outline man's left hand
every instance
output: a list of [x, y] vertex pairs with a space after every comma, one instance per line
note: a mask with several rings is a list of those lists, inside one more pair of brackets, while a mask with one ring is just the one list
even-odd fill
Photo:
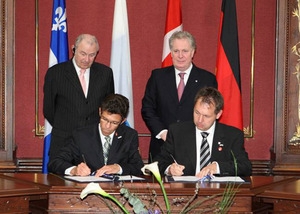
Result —
[[209, 164], [200, 171], [200, 172], [196, 174], [196, 177], [199, 177], [200, 179], [206, 176], [207, 175], [213, 175], [217, 173], [217, 164], [216, 162], [212, 162], [214, 163]]
[[106, 165], [99, 169], [97, 171], [95, 175], [97, 177], [99, 177], [103, 175], [104, 174], [116, 174], [120, 172], [120, 166], [117, 164], [113, 164], [111, 165]]

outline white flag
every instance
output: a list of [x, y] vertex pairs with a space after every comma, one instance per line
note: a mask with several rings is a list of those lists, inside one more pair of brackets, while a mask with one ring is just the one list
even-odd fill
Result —
[[128, 125], [131, 127], [134, 127], [133, 97], [132, 94], [132, 84], [131, 63], [130, 50], [129, 35], [128, 24], [127, 11], [126, 0], [115, 0], [114, 17], [113, 23], [112, 42], [111, 57], [110, 66], [113, 70], [114, 75], [115, 91], [116, 93], [121, 94], [129, 99], [130, 108], [129, 109], [129, 114], [127, 118]]

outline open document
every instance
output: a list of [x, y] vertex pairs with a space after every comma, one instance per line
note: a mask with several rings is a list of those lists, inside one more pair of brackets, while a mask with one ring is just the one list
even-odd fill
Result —
[[64, 176], [64, 178], [70, 180], [80, 182], [103, 182], [120, 181], [130, 181], [143, 180], [145, 179], [140, 177], [128, 175], [123, 175], [125, 176], [114, 176], [113, 178], [105, 177], [87, 176]]
[[213, 177], [209, 179], [199, 179], [198, 177], [194, 176], [168, 176], [167, 179], [168, 182], [204, 182], [232, 182], [241, 183], [245, 182], [245, 180], [238, 176], [231, 176], [217, 177]]

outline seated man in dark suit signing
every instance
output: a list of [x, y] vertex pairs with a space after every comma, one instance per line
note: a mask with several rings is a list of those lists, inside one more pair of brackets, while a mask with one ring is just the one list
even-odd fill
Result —
[[170, 125], [166, 141], [163, 146], [160, 154], [154, 159], [159, 163], [160, 172], [163, 174], [178, 176], [183, 175], [193, 175], [202, 178], [207, 175], [213, 175], [217, 174], [223, 176], [249, 176], [252, 172], [252, 166], [244, 147], [244, 135], [242, 131], [234, 127], [219, 123], [217, 119], [221, 118], [224, 101], [222, 96], [217, 89], [210, 87], [206, 87], [199, 90], [195, 97], [193, 115], [193, 121], [178, 123]]
[[69, 143], [64, 147], [63, 147], [54, 159], [50, 160], [48, 165], [49, 171], [58, 174], [85, 176], [89, 175], [93, 173], [97, 176], [101, 176], [105, 174], [140, 175], [143, 164], [139, 151], [138, 134], [135, 130], [125, 125], [124, 123], [128, 114], [129, 106], [128, 98], [118, 94], [111, 94], [106, 97], [99, 108], [100, 119], [100, 123], [99, 123], [75, 130], [73, 133]]

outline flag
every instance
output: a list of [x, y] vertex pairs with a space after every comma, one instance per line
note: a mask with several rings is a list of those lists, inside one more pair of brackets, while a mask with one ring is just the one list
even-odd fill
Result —
[[[68, 49], [68, 45], [67, 24], [66, 7], [65, 0], [53, 0], [52, 22], [51, 37], [50, 46], [49, 63], [49, 67], [50, 67], [58, 63], [64, 62], [69, 60]], [[49, 122], [45, 119], [44, 143], [43, 159], [42, 172], [44, 173], [48, 173], [47, 165], [49, 161], [49, 157], [48, 155], [50, 147], [51, 139], [51, 133], [52, 127]]]
[[163, 45], [162, 65], [162, 67], [166, 67], [171, 65], [173, 64], [172, 62], [169, 45], [169, 39], [174, 32], [183, 30], [182, 20], [181, 5], [181, 0], [168, 0], [167, 7], [166, 23], [165, 28], [165, 33]]
[[216, 67], [216, 76], [218, 83], [218, 88], [224, 98], [224, 106], [223, 113], [219, 121], [226, 124], [236, 127], [243, 130], [242, 98], [241, 95], [240, 67], [239, 56], [238, 33], [237, 26], [236, 5], [235, 0], [223, 0], [222, 3], [219, 32], [218, 41], [217, 58]]
[[114, 76], [115, 90], [116, 93], [121, 94], [129, 99], [129, 112], [126, 123], [129, 127], [134, 127], [133, 95], [132, 90], [132, 82], [131, 65], [130, 48], [129, 35], [128, 22], [127, 11], [126, 0], [116, 0], [115, 2], [113, 23], [112, 38], [111, 54], [110, 67], [112, 68]]

